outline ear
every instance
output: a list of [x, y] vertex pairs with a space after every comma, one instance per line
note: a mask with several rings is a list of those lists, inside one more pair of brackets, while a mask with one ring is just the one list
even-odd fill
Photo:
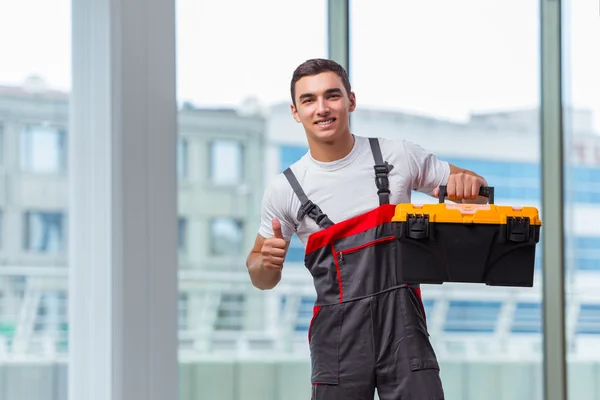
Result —
[[354, 92], [351, 92], [349, 96], [350, 105], [349, 110], [351, 112], [353, 112], [355, 110], [356, 106], [356, 97]]
[[300, 123], [301, 121], [298, 114], [296, 107], [295, 108], [294, 104], [291, 104], [290, 107], [293, 117], [294, 118], [296, 122]]

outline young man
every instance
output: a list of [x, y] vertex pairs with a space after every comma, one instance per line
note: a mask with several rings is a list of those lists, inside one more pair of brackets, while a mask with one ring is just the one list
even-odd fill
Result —
[[305, 128], [309, 152], [271, 182], [263, 196], [262, 220], [255, 244], [246, 261], [252, 284], [262, 290], [274, 288], [280, 280], [291, 235], [296, 234], [306, 247], [305, 264], [313, 277], [317, 294], [309, 335], [312, 369], [312, 400], [373, 400], [375, 387], [381, 400], [444, 400], [437, 359], [429, 339], [418, 285], [409, 285], [396, 281], [395, 272], [393, 231], [389, 223], [396, 203], [410, 203], [412, 189], [437, 197], [440, 185], [446, 185], [449, 200], [472, 202], [487, 202], [485, 198], [478, 197], [479, 189], [488, 184], [481, 176], [442, 161], [419, 146], [402, 140], [372, 139], [351, 134], [348, 115], [355, 110], [356, 100], [345, 70], [332, 60], [314, 59], [301, 64], [294, 72], [291, 83], [292, 115]]

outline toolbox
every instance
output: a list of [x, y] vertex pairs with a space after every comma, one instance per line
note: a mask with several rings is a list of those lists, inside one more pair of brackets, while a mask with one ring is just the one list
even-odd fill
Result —
[[506, 286], [529, 287], [533, 285], [536, 246], [540, 237], [541, 221], [538, 210], [533, 207], [498, 206], [494, 204], [494, 187], [483, 187], [479, 194], [489, 198], [488, 204], [471, 204], [445, 203], [446, 189], [442, 185], [439, 196], [439, 204], [397, 204], [392, 221], [396, 227], [398, 264], [402, 267], [397, 270], [400, 280], [407, 283], [441, 284], [447, 282], [482, 283], [492, 286]]

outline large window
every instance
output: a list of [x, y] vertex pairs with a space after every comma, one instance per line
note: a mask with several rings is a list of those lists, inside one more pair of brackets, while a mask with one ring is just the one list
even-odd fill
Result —
[[[359, 105], [353, 116], [352, 129], [358, 134], [408, 140], [436, 153], [440, 158], [480, 173], [497, 189], [496, 204], [540, 206], [540, 147], [539, 105], [539, 2], [533, 0], [500, 2], [488, 0], [434, 1], [423, 2], [378, 0], [366, 2], [353, 0], [351, 4], [351, 81]], [[540, 309], [542, 268], [537, 268], [533, 288], [489, 287], [483, 284], [462, 284], [422, 285], [430, 338], [441, 364], [441, 374], [447, 398], [490, 398], [490, 387], [498, 398], [537, 398], [531, 394], [541, 392], [542, 380], [538, 378], [522, 380], [518, 374], [503, 374], [503, 371], [518, 370], [532, 377], [541, 376], [541, 348]], [[433, 198], [415, 192], [413, 202], [436, 202]], [[385, 10], [374, 17], [373, 10]]]
[[600, 76], [600, 51], [594, 38], [600, 37], [598, 2], [594, 0], [571, 1], [567, 0], [563, 6], [563, 40], [564, 99], [565, 191], [565, 225], [564, 230], [566, 270], [565, 288], [566, 294], [565, 323], [567, 339], [568, 395], [569, 400], [598, 398], [600, 393], [593, 379], [587, 378], [594, 375], [600, 361], [600, 305], [600, 299], [597, 294], [600, 283], [600, 156]]
[[68, 186], [67, 153], [71, 75], [71, 1], [50, 2], [25, 0], [2, 5], [0, 28], [1, 67], [0, 72], [0, 208], [0, 357], [0, 397], [4, 400], [34, 399], [39, 400], [66, 400], [67, 385], [69, 315], [67, 311], [68, 287], [68, 269], [65, 261], [67, 250]]
[[[192, 400], [307, 399], [310, 392], [310, 363], [307, 339], [315, 297], [312, 279], [302, 268], [286, 268], [281, 287], [265, 292], [252, 287], [243, 263], [259, 228], [261, 196], [269, 179], [307, 152], [304, 131], [290, 116], [289, 84], [293, 69], [308, 58], [327, 57], [327, 1], [235, 0], [209, 1], [177, 0], [177, 81], [180, 139], [177, 150], [179, 220], [180, 278], [178, 318], [181, 399]], [[352, 129], [355, 134], [413, 140], [442, 158], [480, 173], [497, 189], [497, 204], [540, 206], [539, 43], [539, 0], [473, 0], [416, 2], [405, 0], [350, 0], [351, 80], [359, 106], [353, 115]], [[71, 138], [90, 133], [69, 131], [70, 111], [89, 107], [70, 107], [71, 73], [71, 58], [71, 5], [79, 2], [21, 0], [2, 7], [0, 30], [0, 279], [0, 391], [2, 400], [67, 400], [69, 357], [69, 297], [69, 278], [67, 230], [73, 210], [68, 203], [69, 175], [78, 167], [66, 162]], [[600, 356], [600, 301], [596, 293], [600, 282], [600, 185], [600, 93], [599, 69], [597, 0], [565, 1], [564, 27], [566, 163], [565, 254], [568, 273], [566, 322], [570, 372], [570, 399], [600, 398], [594, 379]], [[544, 267], [539, 245], [534, 288], [487, 287], [483, 285], [422, 285], [431, 342], [440, 360], [447, 398], [542, 399], [542, 303], [540, 284]], [[108, 32], [99, 27], [76, 37], [102, 55], [108, 36], [119, 50], [122, 33], [128, 42], [139, 30]], [[98, 14], [133, 15], [132, 9], [95, 6], [74, 21], [94, 21]], [[110, 310], [112, 320], [136, 320], [140, 299]], [[119, 347], [119, 326], [94, 332], [103, 344]], [[302, 266], [302, 245], [294, 238], [289, 255], [296, 267]], [[125, 171], [144, 174], [143, 189], [153, 192], [149, 169], [130, 168]], [[143, 313], [144, 322], [167, 314], [166, 307]], [[136, 186], [136, 176], [127, 173], [127, 179], [113, 174], [114, 182]], [[162, 67], [140, 71], [141, 80], [162, 74]], [[108, 76], [112, 93], [120, 90], [118, 73]], [[90, 63], [89, 69], [73, 75], [83, 81], [99, 64]], [[94, 361], [103, 348], [96, 347], [82, 358]], [[149, 140], [143, 154], [161, 154]], [[412, 202], [435, 202], [431, 198], [415, 193]], [[99, 148], [100, 159], [120, 146]], [[157, 54], [152, 47], [139, 46], [143, 54]], [[114, 372], [100, 367], [97, 375], [113, 376]], [[118, 104], [111, 104], [110, 112], [119, 115]], [[148, 196], [144, 201], [155, 205], [162, 203]], [[115, 210], [106, 220], [115, 223]], [[143, 384], [146, 374], [135, 374]], [[117, 56], [109, 64], [120, 65]], [[165, 42], [158, 32], [156, 42]]]
[[[180, 336], [181, 390], [189, 400], [208, 398], [232, 400], [237, 392], [241, 399], [267, 398], [291, 400], [308, 398], [310, 394], [309, 363], [306, 329], [294, 331], [297, 321], [305, 318], [300, 307], [302, 294], [313, 289], [310, 274], [286, 274], [286, 283], [294, 286], [294, 293], [284, 293], [291, 299], [284, 310], [278, 307], [284, 295], [281, 290], [261, 291], [251, 286], [244, 262], [257, 234], [260, 221], [260, 205], [266, 182], [280, 171], [279, 155], [281, 145], [305, 147], [304, 133], [291, 117], [289, 86], [293, 71], [298, 64], [310, 58], [325, 57], [327, 41], [326, 3], [321, 0], [310, 0], [299, 3], [276, 0], [241, 1], [237, 0], [207, 1], [177, 0], [177, 70], [180, 137], [187, 141], [187, 155], [178, 154], [188, 165], [188, 179], [179, 185], [179, 215], [187, 219], [188, 245], [180, 288], [185, 303], [181, 309]], [[262, 385], [246, 384], [273, 370], [278, 370], [278, 378], [268, 378], [269, 391]], [[303, 354], [300, 362], [292, 361], [296, 352]]]

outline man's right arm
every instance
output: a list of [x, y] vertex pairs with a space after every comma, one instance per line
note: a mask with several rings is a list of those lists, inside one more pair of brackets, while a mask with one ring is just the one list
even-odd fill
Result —
[[272, 289], [278, 284], [281, 279], [281, 273], [289, 245], [284, 239], [281, 230], [281, 226], [279, 221], [275, 219], [272, 221], [274, 234], [272, 238], [265, 238], [258, 233], [253, 247], [247, 258], [246, 265], [253, 285], [259, 289], [263, 290]]

